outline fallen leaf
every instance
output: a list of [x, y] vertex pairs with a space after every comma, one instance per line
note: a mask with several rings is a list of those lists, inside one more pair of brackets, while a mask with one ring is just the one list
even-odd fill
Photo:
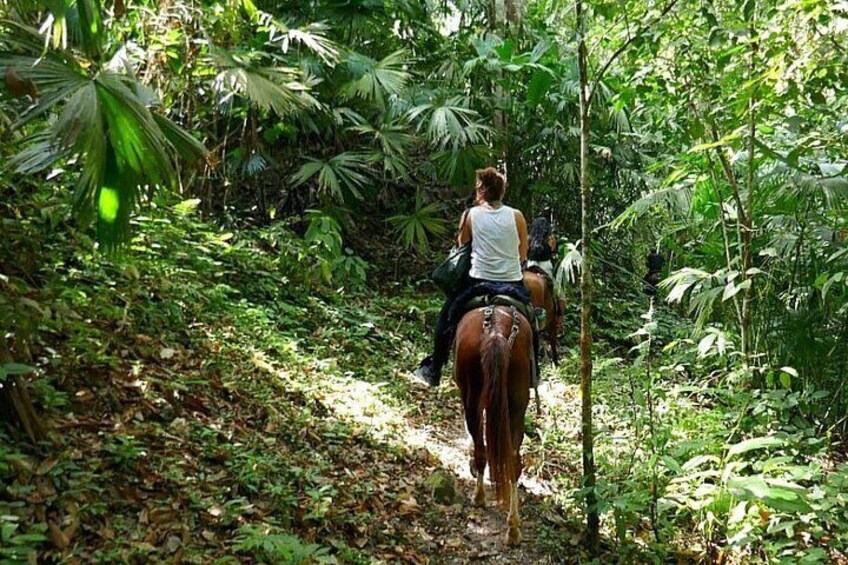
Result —
[[49, 537], [54, 546], [58, 549], [63, 551], [68, 548], [70, 541], [65, 535], [63, 531], [51, 521], [48, 526]]
[[55, 467], [59, 460], [59, 456], [55, 456], [47, 459], [42, 462], [36, 470], [36, 474], [40, 476], [48, 473]]
[[400, 500], [400, 505], [398, 510], [400, 515], [407, 515], [411, 514], [420, 513], [421, 509], [420, 505], [418, 503], [414, 497], [410, 496], [409, 498]]

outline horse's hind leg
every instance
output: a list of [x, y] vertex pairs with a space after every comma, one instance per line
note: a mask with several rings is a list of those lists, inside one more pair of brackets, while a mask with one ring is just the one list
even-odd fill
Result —
[[511, 546], [519, 544], [522, 538], [520, 526], [518, 484], [523, 468], [523, 463], [521, 455], [521, 448], [525, 431], [525, 424], [524, 417], [529, 401], [529, 390], [519, 387], [519, 391], [514, 389], [510, 391], [510, 428], [512, 439], [512, 445], [515, 452], [515, 463], [514, 474], [510, 479], [510, 488], [509, 511], [507, 519], [507, 530], [506, 543]]
[[517, 481], [511, 482], [510, 491], [509, 512], [507, 520], [507, 536], [506, 543], [510, 546], [518, 545], [522, 540], [521, 529], [520, 531], [519, 503]]
[[551, 351], [551, 359], [554, 366], [559, 367], [558, 343], [557, 327], [555, 319], [553, 324], [549, 324], [547, 331], [549, 344]]
[[486, 503], [485, 491], [484, 486], [484, 477], [485, 473], [484, 470], [478, 470], [476, 486], [475, 491], [474, 501], [474, 505], [480, 507], [485, 507]]
[[475, 506], [485, 506], [485, 497], [484, 482], [486, 462], [486, 454], [482, 424], [478, 417], [476, 407], [465, 406], [466, 421], [469, 432], [472, 436], [473, 442], [473, 452], [470, 464], [471, 473], [477, 480], [474, 501]]

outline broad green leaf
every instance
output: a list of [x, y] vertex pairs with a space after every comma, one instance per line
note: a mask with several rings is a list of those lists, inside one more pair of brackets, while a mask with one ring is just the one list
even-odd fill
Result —
[[784, 439], [771, 436], [765, 436], [763, 437], [753, 438], [745, 440], [733, 445], [729, 446], [728, 457], [732, 457], [744, 453], [755, 450], [782, 446], [786, 443]]
[[738, 498], [747, 500], [754, 499], [762, 499], [768, 496], [770, 492], [769, 486], [763, 478], [759, 476], [751, 476], [749, 477], [736, 477], [732, 478], [727, 482], [727, 486], [731, 493]]
[[550, 73], [538, 70], [533, 73], [527, 89], [527, 103], [531, 108], [537, 106], [546, 94], [552, 83], [552, 78]]
[[15, 363], [5, 363], [0, 366], [0, 382], [4, 381], [9, 376], [27, 374], [35, 371], [34, 368], [23, 364]]

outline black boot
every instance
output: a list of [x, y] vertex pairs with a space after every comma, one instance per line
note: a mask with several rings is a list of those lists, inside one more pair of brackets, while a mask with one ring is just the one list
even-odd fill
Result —
[[436, 367], [433, 362], [432, 356], [429, 356], [424, 359], [416, 370], [412, 374], [415, 381], [426, 385], [432, 388], [438, 387], [440, 383], [441, 373], [440, 369]]

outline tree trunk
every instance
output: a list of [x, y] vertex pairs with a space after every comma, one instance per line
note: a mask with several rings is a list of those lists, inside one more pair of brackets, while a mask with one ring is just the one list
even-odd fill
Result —
[[582, 260], [581, 283], [581, 304], [580, 365], [582, 402], [581, 419], [582, 442], [583, 485], [586, 490], [586, 506], [589, 550], [594, 557], [598, 554], [599, 538], [599, 519], [595, 486], [596, 482], [593, 443], [592, 406], [592, 351], [591, 314], [593, 285], [590, 243], [591, 231], [591, 191], [589, 175], [590, 96], [587, 63], [587, 51], [585, 41], [585, 19], [582, 0], [576, 0], [576, 11], [579, 41], [578, 50], [580, 121], [580, 176], [581, 198], [581, 246]]
[[749, 31], [752, 43], [750, 57], [749, 79], [752, 85], [748, 103], [748, 157], [746, 182], [745, 217], [748, 221], [742, 226], [743, 244], [743, 280], [749, 281], [749, 286], [743, 290], [742, 309], [742, 348], [745, 361], [750, 365], [753, 341], [751, 324], [752, 316], [752, 280], [753, 274], [749, 272], [753, 266], [752, 254], [753, 224], [753, 200], [755, 188], [755, 160], [757, 88], [754, 80], [757, 70], [756, 56], [758, 49], [758, 44], [756, 40], [754, 20], [756, 11], [756, 2], [752, 0], [753, 8], [749, 25]]
[[[8, 376], [5, 381], [0, 381], [0, 419], [24, 430], [33, 442], [44, 439], [46, 435], [44, 427], [33, 406], [29, 395], [25, 379], [16, 375]], [[12, 363], [11, 354], [8, 347], [5, 336], [0, 333], [0, 364]]]

